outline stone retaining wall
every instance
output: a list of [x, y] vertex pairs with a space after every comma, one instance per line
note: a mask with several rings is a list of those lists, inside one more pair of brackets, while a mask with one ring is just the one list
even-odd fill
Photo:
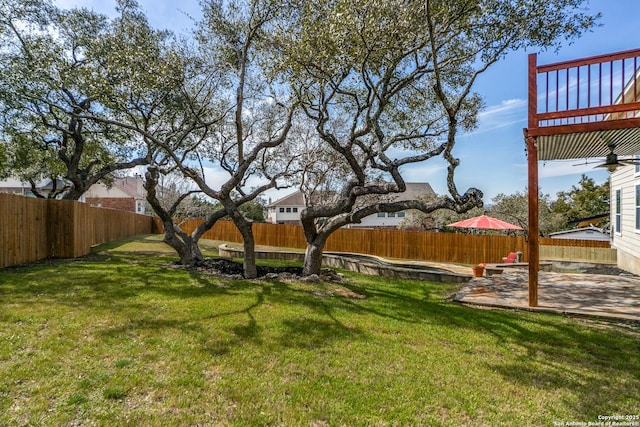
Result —
[[[327, 267], [337, 268], [369, 275], [373, 275], [403, 279], [419, 280], [435, 282], [452, 283], [464, 283], [470, 280], [471, 276], [442, 271], [442, 272], [427, 268], [422, 269], [397, 266], [387, 263], [370, 262], [349, 258], [349, 254], [327, 253], [323, 255], [323, 260], [322, 264]], [[295, 252], [265, 251], [256, 251], [256, 258], [263, 259], [274, 259], [300, 262], [304, 262], [304, 253]], [[224, 244], [219, 246], [219, 255], [224, 257], [237, 258], [241, 258], [245, 255], [242, 249], [231, 248]]]

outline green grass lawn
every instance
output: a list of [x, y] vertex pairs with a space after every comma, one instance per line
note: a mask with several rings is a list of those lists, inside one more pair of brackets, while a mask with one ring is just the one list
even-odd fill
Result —
[[[103, 245], [85, 259], [54, 261], [0, 271], [0, 425], [169, 425], [394, 425], [553, 426], [555, 422], [598, 422], [598, 415], [640, 414], [640, 335], [637, 328], [535, 313], [473, 309], [448, 301], [456, 286], [349, 274], [345, 285], [225, 280], [170, 266], [176, 258], [157, 238], [147, 237]], [[213, 252], [215, 243], [205, 248]]]

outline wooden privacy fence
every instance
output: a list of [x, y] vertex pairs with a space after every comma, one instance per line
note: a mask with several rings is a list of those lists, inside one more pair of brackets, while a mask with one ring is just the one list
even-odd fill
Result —
[[[0, 268], [8, 266], [27, 263], [52, 257], [69, 258], [88, 254], [93, 245], [135, 235], [152, 233], [162, 229], [159, 219], [129, 212], [93, 207], [81, 202], [39, 199], [0, 193]], [[511, 251], [521, 251], [527, 260], [527, 246], [524, 237], [417, 232], [396, 230], [338, 229], [328, 240], [325, 251], [362, 253], [385, 257], [471, 264], [483, 262], [498, 262]], [[609, 248], [608, 242], [540, 238], [541, 259], [556, 259], [616, 263], [615, 250]], [[301, 226], [256, 223], [253, 227], [256, 244], [276, 247], [304, 249], [306, 245]], [[241, 235], [231, 221], [219, 221], [203, 237], [207, 239], [242, 242]], [[202, 220], [188, 220], [182, 225], [186, 232], [192, 232]]]
[[[397, 230], [349, 229], [339, 229], [329, 238], [325, 247], [325, 251], [348, 252], [376, 255], [385, 257], [469, 264], [500, 262], [510, 252], [519, 251], [523, 252], [524, 260], [528, 260], [526, 239], [522, 236], [482, 235], [416, 232]], [[616, 262], [615, 250], [610, 248], [609, 242], [563, 239], [540, 238], [541, 258], [612, 263]], [[253, 228], [256, 244], [260, 245], [304, 249], [306, 245], [301, 226], [254, 223]], [[213, 228], [206, 233], [202, 238], [234, 242], [242, 242], [241, 236], [231, 221], [218, 221]], [[188, 220], [181, 226], [190, 234], [202, 220]]]
[[148, 234], [153, 232], [153, 217], [122, 211], [92, 207], [86, 204], [72, 201], [39, 199], [0, 193], [0, 268], [8, 266], [27, 263], [52, 257], [61, 258], [78, 257], [89, 253], [91, 246], [139, 234]]

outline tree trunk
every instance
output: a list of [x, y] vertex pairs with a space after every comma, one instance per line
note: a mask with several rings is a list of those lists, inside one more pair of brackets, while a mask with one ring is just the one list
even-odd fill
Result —
[[144, 185], [147, 192], [147, 200], [153, 209], [160, 218], [164, 228], [164, 236], [163, 241], [173, 248], [177, 253], [180, 259], [181, 264], [187, 266], [193, 266], [202, 261], [203, 258], [197, 242], [204, 231], [200, 230], [192, 237], [181, 229], [178, 225], [174, 223], [172, 216], [173, 211], [169, 212], [162, 206], [157, 197], [156, 190], [159, 174], [157, 168], [148, 168]]
[[314, 237], [310, 242], [308, 241], [306, 246], [303, 270], [303, 276], [308, 276], [314, 274], [320, 274], [321, 270], [323, 252], [327, 237], [320, 234]]
[[163, 221], [165, 231], [163, 241], [173, 248], [179, 256], [181, 264], [185, 266], [194, 266], [200, 261], [202, 261], [202, 255], [197, 245], [197, 241], [193, 239], [181, 230], [176, 229], [177, 226], [171, 221]]
[[246, 220], [245, 222], [247, 226], [245, 231], [240, 230], [243, 237], [244, 255], [244, 261], [243, 265], [244, 273], [245, 278], [257, 278], [257, 271], [255, 249], [255, 242], [252, 230], [252, 223]]
[[72, 188], [66, 192], [62, 198], [65, 200], [71, 200], [75, 201], [79, 200], [84, 193], [86, 191], [83, 191], [79, 190], [74, 187]]
[[245, 278], [250, 279], [257, 277], [257, 271], [255, 251], [255, 242], [252, 230], [252, 223], [243, 218], [236, 218], [232, 214], [233, 221], [241, 235], [242, 235], [244, 251], [243, 268]]
[[246, 219], [231, 199], [221, 200], [221, 201], [238, 230], [242, 236], [244, 249], [244, 261], [243, 263], [244, 277], [248, 279], [257, 278], [257, 272], [255, 252], [255, 241], [252, 230], [252, 222]]

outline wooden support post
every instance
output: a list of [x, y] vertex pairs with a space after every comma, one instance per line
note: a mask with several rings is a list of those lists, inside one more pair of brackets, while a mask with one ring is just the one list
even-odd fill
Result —
[[528, 284], [529, 290], [529, 307], [538, 307], [538, 283], [539, 261], [539, 204], [538, 159], [537, 142], [536, 138], [529, 133], [532, 130], [537, 130], [539, 124], [537, 120], [537, 95], [537, 54], [530, 54], [528, 57], [528, 128], [524, 130], [525, 143], [527, 151], [528, 167], [528, 248], [529, 280]]
[[538, 307], [538, 285], [539, 259], [539, 216], [538, 161], [536, 137], [526, 136], [528, 164], [528, 252], [529, 274], [529, 307]]

